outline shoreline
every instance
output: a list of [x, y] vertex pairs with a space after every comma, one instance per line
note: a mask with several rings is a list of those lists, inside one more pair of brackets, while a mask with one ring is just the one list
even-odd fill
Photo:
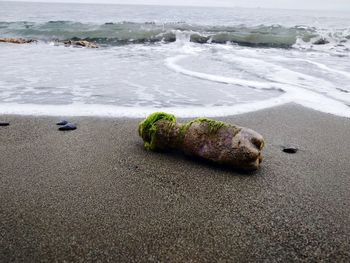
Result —
[[[163, 108], [141, 107], [140, 108], [134, 107], [119, 106], [96, 104], [49, 105], [31, 104], [4, 103], [0, 104], [0, 116], [8, 117], [15, 116], [13, 117], [54, 118], [70, 118], [74, 119], [85, 118], [93, 118], [113, 120], [114, 119], [121, 119], [140, 120], [155, 112], [163, 111], [174, 115], [181, 119], [189, 119], [203, 116], [211, 118], [223, 119], [248, 114], [253, 114], [263, 111], [267, 111], [282, 107], [287, 107], [291, 105], [296, 107], [305, 109], [307, 111], [314, 111], [327, 116], [338, 118], [345, 118], [350, 120], [348, 109], [350, 105], [346, 104], [342, 105], [345, 107], [343, 112], [339, 109], [330, 109], [330, 105], [326, 106], [327, 110], [321, 110], [321, 105], [316, 108], [305, 106], [301, 104], [293, 102], [289, 100], [286, 94], [258, 102], [241, 104], [230, 106], [218, 106], [206, 107], [204, 106], [188, 108], [171, 107]], [[10, 108], [16, 108], [16, 111], [8, 109]], [[95, 113], [98, 108], [98, 114]]]
[[[169, 261], [173, 262], [260, 261], [345, 261], [350, 260], [350, 191], [350, 158], [350, 119], [322, 113], [293, 104], [288, 104], [255, 112], [226, 117], [214, 118], [220, 120], [254, 129], [265, 137], [264, 161], [260, 170], [249, 175], [190, 159], [175, 153], [156, 153], [146, 151], [137, 133], [137, 124], [142, 119], [98, 117], [69, 117], [70, 121], [77, 123], [79, 129], [69, 132], [58, 132], [56, 124], [58, 117], [1, 115], [1, 121], [11, 121], [10, 127], [0, 127], [0, 251], [0, 258], [6, 261], [103, 261], [122, 262]], [[300, 150], [295, 154], [282, 153], [281, 145], [298, 145]]]
[[[205, 115], [206, 117], [221, 118], [234, 115], [250, 113], [275, 107], [285, 105], [287, 100], [284, 95], [282, 95], [270, 99], [252, 103], [239, 104], [235, 106], [219, 106], [205, 107], [204, 105], [199, 107], [194, 106], [190, 108], [180, 108], [180, 106], [163, 108], [145, 107], [132, 107], [108, 105], [96, 104], [82, 104], [60, 105], [49, 105], [6, 103], [0, 104], [0, 116], [18, 116], [41, 117], [59, 117], [63, 116], [67, 117], [86, 118], [84, 117], [116, 119], [121, 118], [139, 119], [144, 118], [150, 114], [157, 111], [165, 111], [184, 118], [189, 118], [196, 117], [199, 115]], [[8, 110], [12, 108], [17, 110]]]

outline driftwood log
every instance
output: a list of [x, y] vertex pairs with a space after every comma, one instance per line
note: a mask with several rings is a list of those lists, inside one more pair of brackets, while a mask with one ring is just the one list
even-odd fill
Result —
[[157, 112], [152, 114], [139, 124], [139, 134], [143, 140], [145, 148], [153, 151], [174, 150], [179, 150], [187, 155], [197, 157], [235, 168], [250, 171], [258, 169], [262, 161], [262, 156], [261, 152], [264, 146], [264, 140], [262, 136], [256, 132], [250, 129], [229, 124], [223, 122], [205, 118], [199, 118], [183, 124], [177, 123], [174, 115], [161, 112]]

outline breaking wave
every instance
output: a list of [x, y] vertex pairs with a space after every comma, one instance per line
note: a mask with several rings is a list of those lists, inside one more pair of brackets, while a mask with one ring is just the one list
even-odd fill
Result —
[[242, 26], [211, 26], [193, 25], [182, 22], [173, 23], [157, 24], [153, 22], [140, 23], [126, 22], [114, 23], [94, 24], [66, 21], [51, 21], [44, 23], [40, 23], [21, 21], [19, 22], [0, 22], [0, 37], [18, 37], [29, 38], [42, 41], [86, 40], [102, 45], [119, 45], [163, 42], [165, 43], [174, 42], [177, 40], [179, 33], [185, 34], [191, 42], [202, 44], [225, 44], [230, 43], [244, 46], [261, 47], [292, 48], [295, 45], [305, 44], [305, 46], [310, 45], [326, 45], [330, 43], [336, 46], [343, 46], [350, 41], [350, 29], [340, 29], [334, 32], [323, 31], [312, 27], [297, 26], [288, 28], [279, 25], [267, 26], [262, 25], [253, 27]]

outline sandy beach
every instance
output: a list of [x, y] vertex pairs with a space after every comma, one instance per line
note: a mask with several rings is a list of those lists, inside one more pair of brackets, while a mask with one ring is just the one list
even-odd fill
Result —
[[[11, 125], [0, 129], [0, 262], [226, 262], [271, 262], [308, 261], [345, 262], [350, 260], [350, 120], [306, 109], [293, 104], [257, 112], [218, 119], [255, 129], [267, 139], [262, 169], [252, 174], [243, 174], [213, 165], [189, 159], [179, 154], [165, 154], [146, 151], [137, 133], [138, 119], [71, 118], [78, 126], [77, 130], [69, 132], [59, 132], [55, 123], [60, 119], [53, 117], [0, 116], [2, 121], [9, 121]], [[281, 145], [296, 145], [301, 149], [295, 155], [281, 152]]]

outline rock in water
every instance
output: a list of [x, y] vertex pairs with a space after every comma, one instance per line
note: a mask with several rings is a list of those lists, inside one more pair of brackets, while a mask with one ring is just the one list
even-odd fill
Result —
[[84, 40], [69, 40], [62, 42], [67, 46], [83, 47], [90, 48], [97, 48], [99, 47], [95, 44], [91, 42]]
[[321, 38], [312, 43], [315, 45], [324, 45], [330, 43], [327, 39], [323, 38]]
[[261, 151], [264, 146], [264, 140], [262, 136], [253, 130], [210, 119], [201, 118], [182, 124], [177, 123], [175, 116], [166, 113], [158, 112], [152, 114], [139, 124], [139, 134], [143, 139], [145, 147], [150, 150], [179, 150], [190, 156], [198, 157], [221, 164], [248, 171], [258, 169], [262, 161]]
[[210, 38], [205, 36], [202, 36], [198, 34], [192, 34], [190, 37], [190, 42], [198, 43], [200, 44], [204, 44], [208, 42]]
[[57, 123], [56, 124], [56, 125], [60, 125], [60, 126], [68, 124], [68, 121], [64, 120], [61, 121]]
[[69, 123], [59, 128], [60, 131], [66, 131], [73, 130], [77, 129], [76, 125], [72, 124], [73, 123]]
[[0, 126], [9, 126], [10, 124], [11, 123], [5, 122], [0, 122]]
[[6, 43], [21, 44], [25, 44], [34, 42], [38, 42], [35, 40], [31, 39], [15, 38], [0, 38], [0, 43]]

